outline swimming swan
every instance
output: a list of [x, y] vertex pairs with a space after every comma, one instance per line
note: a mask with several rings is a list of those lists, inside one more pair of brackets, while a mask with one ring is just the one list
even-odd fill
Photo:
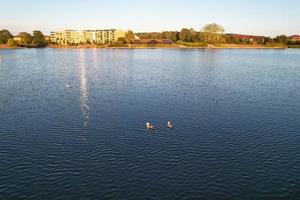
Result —
[[154, 129], [154, 125], [150, 124], [152, 123], [147, 122], [146, 125], [147, 129], [151, 130]]
[[70, 84], [66, 84], [66, 88], [69, 88], [67, 89], [71, 88], [71, 85]]
[[169, 121], [167, 124], [167, 126], [169, 129], [173, 129], [173, 123]]

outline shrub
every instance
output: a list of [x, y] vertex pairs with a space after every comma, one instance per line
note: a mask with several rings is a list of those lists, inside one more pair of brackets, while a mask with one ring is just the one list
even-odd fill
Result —
[[13, 39], [8, 39], [7, 44], [9, 47], [16, 47], [17, 46], [17, 42]]

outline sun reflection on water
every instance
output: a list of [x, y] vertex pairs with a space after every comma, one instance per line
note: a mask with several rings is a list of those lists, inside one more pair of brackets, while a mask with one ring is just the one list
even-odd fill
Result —
[[82, 112], [83, 118], [83, 123], [84, 127], [88, 127], [89, 113], [90, 109], [88, 105], [89, 96], [88, 89], [86, 71], [86, 59], [85, 52], [84, 50], [80, 50], [80, 108]]

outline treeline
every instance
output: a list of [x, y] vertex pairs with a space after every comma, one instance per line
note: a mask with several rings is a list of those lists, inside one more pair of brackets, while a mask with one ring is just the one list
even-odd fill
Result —
[[[184, 28], [180, 31], [166, 31], [160, 32], [140, 33], [134, 34], [134, 32], [130, 30], [126, 32], [126, 36], [119, 39], [111, 45], [122, 45], [131, 44], [134, 40], [136, 34], [141, 39], [171, 39], [174, 43], [181, 44], [185, 46], [206, 46], [209, 44], [217, 45], [224, 44], [256, 45], [267, 45], [272, 46], [281, 45], [298, 46], [300, 45], [300, 41], [291, 40], [290, 38], [285, 35], [280, 35], [274, 38], [261, 36], [250, 36], [231, 34], [225, 34], [225, 29], [220, 25], [214, 23], [204, 26], [201, 30], [197, 31], [191, 28]], [[0, 31], [0, 44], [5, 44], [10, 47], [43, 47], [47, 45], [50, 41], [46, 40], [42, 32], [38, 30], [32, 32], [32, 34], [25, 32], [20, 33], [14, 37], [9, 31], [4, 29]]]
[[255, 36], [247, 38], [239, 38], [235, 37], [230, 34], [223, 36], [227, 44], [233, 44], [252, 45], [256, 45], [254, 44], [263, 45], [267, 45], [271, 46], [278, 45], [291, 45], [293, 42], [285, 35], [280, 35], [275, 37], [275, 38], [260, 36]]
[[225, 29], [220, 25], [213, 23], [214, 24], [209, 24], [203, 27], [201, 31], [197, 31], [192, 28], [184, 28], [180, 31], [165, 31], [161, 32], [143, 33], [137, 33], [138, 36], [142, 39], [169, 39], [173, 41], [173, 42], [198, 43], [217, 44], [222, 43], [225, 41], [223, 36], [224, 36]]
[[221, 44], [230, 44], [251, 45], [256, 45], [254, 44], [263, 45], [295, 45], [300, 44], [300, 42], [294, 42], [290, 40], [287, 36], [283, 35], [278, 36], [274, 38], [266, 37], [262, 36], [244, 37], [238, 37], [233, 34], [225, 34], [225, 29], [220, 25], [213, 23], [214, 24], [209, 24], [203, 27], [201, 30], [197, 31], [191, 28], [184, 28], [180, 31], [165, 31], [161, 32], [139, 33], [136, 34], [142, 39], [169, 39], [176, 43], [197, 43], [218, 45]]
[[32, 36], [30, 33], [24, 32], [19, 33], [18, 35], [14, 37], [8, 30], [5, 29], [0, 31], [0, 44], [6, 44], [10, 47], [42, 47], [46, 46], [47, 42], [45, 39], [45, 37], [41, 31], [37, 30], [33, 31], [33, 32]]

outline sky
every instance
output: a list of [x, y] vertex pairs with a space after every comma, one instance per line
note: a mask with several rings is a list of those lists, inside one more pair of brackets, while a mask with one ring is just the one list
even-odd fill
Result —
[[32, 32], [32, 30], [40, 30], [45, 34], [49, 34], [50, 31], [59, 31], [67, 29], [98, 29], [117, 28], [125, 30], [132, 30], [135, 32], [151, 32], [167, 30], [179, 30], [182, 28], [193, 28], [199, 31], [205, 24], [212, 23], [217, 23], [223, 26], [227, 33], [235, 33], [259, 35], [274, 36], [282, 34], [291, 35], [296, 34], [300, 34], [300, 0], [185, 0], [150, 0], [146, 1], [140, 0], [46, 0], [20, 0], [8, 1], [0, 0], [1, 11], [0, 14], [0, 29], [8, 29], [14, 34], [23, 31]]

